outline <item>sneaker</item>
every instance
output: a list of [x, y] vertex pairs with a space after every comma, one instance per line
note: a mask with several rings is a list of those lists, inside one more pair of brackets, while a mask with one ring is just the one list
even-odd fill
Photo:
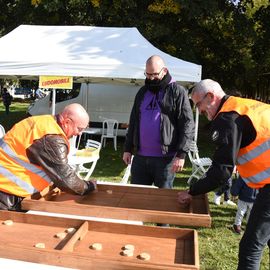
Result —
[[236, 204], [232, 201], [231, 200], [227, 200], [226, 202], [225, 200], [223, 204], [225, 205], [236, 206]]
[[220, 205], [221, 196], [219, 196], [215, 194], [214, 197], [214, 202], [216, 205]]
[[238, 234], [241, 234], [241, 225], [235, 225], [234, 223], [233, 227], [233, 231]]

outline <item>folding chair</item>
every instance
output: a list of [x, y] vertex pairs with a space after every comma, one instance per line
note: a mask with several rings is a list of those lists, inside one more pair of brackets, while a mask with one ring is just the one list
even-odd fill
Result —
[[4, 137], [5, 133], [5, 131], [4, 127], [0, 124], [0, 138]]
[[[84, 150], [84, 155], [88, 153], [89, 153], [89, 156], [84, 160], [87, 162], [83, 163], [79, 164], [79, 165], [77, 168], [77, 174], [86, 173], [86, 175], [84, 178], [84, 180], [89, 180], [89, 179], [92, 174], [94, 170], [96, 165], [99, 158], [99, 153], [101, 148], [101, 144], [100, 142], [89, 139], [88, 139], [86, 143], [85, 148], [81, 150], [76, 151], [79, 152], [79, 151], [83, 152]], [[89, 164], [90, 162], [91, 164], [89, 168], [85, 166], [85, 164]]]
[[122, 178], [123, 179], [119, 182], [122, 184], [127, 184], [130, 176], [131, 171], [131, 167], [133, 159], [134, 156], [132, 154], [131, 159], [131, 163], [127, 165], [124, 175]]
[[199, 157], [199, 153], [197, 145], [195, 141], [192, 141], [188, 155], [189, 158], [192, 165], [192, 173], [187, 182], [189, 184], [193, 183], [192, 182], [193, 177], [194, 178], [198, 180], [199, 179], [205, 174], [208, 169], [212, 164], [212, 160], [211, 159], [207, 157], [203, 157], [201, 158]]

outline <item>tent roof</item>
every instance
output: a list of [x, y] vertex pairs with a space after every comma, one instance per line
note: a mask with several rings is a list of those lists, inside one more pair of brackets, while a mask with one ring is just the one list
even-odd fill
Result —
[[164, 60], [175, 81], [196, 82], [201, 79], [201, 66], [173, 57], [163, 52], [155, 47], [144, 38], [136, 28], [129, 28], [78, 26], [43, 26], [21, 25], [0, 39], [0, 75], [32, 76], [47, 75], [55, 75], [81, 77], [98, 78], [144, 79], [145, 61], [152, 55], [156, 54], [161, 56]]

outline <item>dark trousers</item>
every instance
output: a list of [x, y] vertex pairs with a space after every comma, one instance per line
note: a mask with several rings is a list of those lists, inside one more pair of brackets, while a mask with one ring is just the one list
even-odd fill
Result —
[[160, 188], [169, 188], [169, 189], [173, 188], [173, 182], [176, 174], [172, 172], [171, 169], [173, 157], [147, 157], [143, 156], [135, 155], [132, 162], [131, 171], [131, 184], [151, 185], [153, 184]]
[[252, 209], [250, 215], [244, 234], [240, 242], [239, 247], [239, 255], [238, 270], [259, 270], [262, 253], [264, 248], [268, 242], [270, 238], [270, 183], [264, 187], [265, 188], [260, 189], [255, 201]]
[[233, 179], [229, 178], [224, 185], [222, 185], [216, 193], [217, 196], [221, 196], [224, 192], [224, 201], [226, 201], [230, 199], [230, 189], [232, 185], [232, 180]]
[[9, 113], [9, 105], [5, 105], [5, 109], [7, 116]]

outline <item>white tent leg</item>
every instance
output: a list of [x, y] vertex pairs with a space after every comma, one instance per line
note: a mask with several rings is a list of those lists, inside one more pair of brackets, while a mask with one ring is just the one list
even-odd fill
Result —
[[56, 91], [54, 87], [52, 90], [52, 115], [55, 115], [55, 111], [56, 97]]

